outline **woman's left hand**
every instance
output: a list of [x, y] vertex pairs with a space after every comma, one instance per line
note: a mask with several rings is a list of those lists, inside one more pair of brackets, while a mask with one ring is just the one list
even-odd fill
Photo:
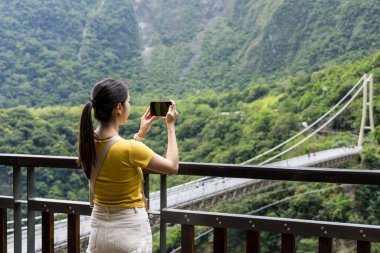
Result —
[[144, 138], [147, 133], [148, 133], [151, 126], [153, 122], [157, 117], [152, 115], [150, 111], [150, 107], [148, 107], [144, 114], [141, 118], [141, 120], [140, 129], [138, 133], [138, 137], [143, 138]]

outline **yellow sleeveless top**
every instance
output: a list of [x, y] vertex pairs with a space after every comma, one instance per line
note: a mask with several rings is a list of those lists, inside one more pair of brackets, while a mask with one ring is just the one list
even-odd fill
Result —
[[[97, 205], [111, 207], [123, 207], [127, 208], [140, 207], [144, 207], [141, 189], [142, 189], [143, 177], [142, 168], [146, 168], [155, 153], [152, 150], [142, 143], [134, 140], [126, 140], [122, 139], [113, 144], [107, 154], [94, 185], [94, 203]], [[98, 155], [108, 140], [95, 140], [96, 150]]]

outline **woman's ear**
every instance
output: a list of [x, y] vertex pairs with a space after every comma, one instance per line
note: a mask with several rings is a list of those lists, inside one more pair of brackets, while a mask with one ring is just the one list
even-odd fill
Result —
[[122, 110], [123, 108], [121, 103], [118, 103], [116, 106], [114, 111], [116, 116], [121, 114], [122, 112]]

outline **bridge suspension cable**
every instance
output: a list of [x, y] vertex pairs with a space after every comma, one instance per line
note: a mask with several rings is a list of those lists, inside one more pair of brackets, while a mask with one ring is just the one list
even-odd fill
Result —
[[317, 133], [328, 125], [333, 120], [343, 112], [359, 94], [366, 85], [366, 82], [363, 83], [363, 84], [350, 99], [346, 103], [340, 110], [327, 121], [313, 132], [300, 141], [289, 148], [281, 152], [270, 158], [259, 164], [259, 165], [263, 165], [275, 159], [288, 152], [292, 150], [304, 142], [309, 139]]
[[265, 152], [254, 157], [241, 163], [242, 165], [247, 164], [270, 153], [274, 151], [288, 143], [312, 128], [314, 126], [322, 120], [333, 111], [343, 102], [347, 99], [350, 94], [356, 89], [363, 80], [367, 78], [367, 76], [365, 73], [360, 79], [348, 92], [345, 96], [328, 111], [323, 115], [307, 127], [295, 135], [283, 142], [271, 149], [266, 151]]

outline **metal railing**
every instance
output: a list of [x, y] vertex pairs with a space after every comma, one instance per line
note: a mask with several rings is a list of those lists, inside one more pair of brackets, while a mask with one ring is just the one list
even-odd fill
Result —
[[[380, 242], [380, 226], [360, 224], [343, 223], [282, 218], [272, 218], [259, 216], [217, 213], [171, 209], [167, 209], [167, 175], [161, 175], [160, 198], [161, 217], [160, 228], [160, 252], [166, 252], [166, 229], [167, 223], [174, 223], [181, 224], [182, 230], [182, 252], [194, 252], [194, 226], [208, 226], [214, 228], [214, 252], [226, 252], [226, 231], [230, 228], [239, 228], [247, 231], [247, 252], [259, 252], [260, 246], [260, 231], [266, 231], [282, 234], [281, 252], [295, 252], [295, 235], [319, 236], [319, 252], [332, 252], [332, 238], [340, 238], [358, 241], [357, 252], [370, 252], [371, 242]], [[77, 169], [75, 157], [62, 157], [0, 154], [0, 165], [13, 167], [13, 196], [0, 196], [0, 237], [1, 243], [0, 252], [7, 252], [7, 209], [13, 209], [14, 225], [14, 252], [22, 252], [21, 205], [27, 205], [27, 252], [35, 252], [35, 211], [42, 213], [42, 252], [54, 252], [54, 213], [68, 214], [68, 237], [67, 252], [79, 252], [80, 237], [79, 233], [80, 215], [90, 215], [91, 211], [88, 202], [45, 199], [35, 197], [35, 170], [39, 168], [64, 168]], [[345, 184], [380, 185], [380, 170], [372, 170], [329, 169], [319, 168], [289, 168], [274, 166], [255, 166], [220, 164], [189, 163], [181, 162], [178, 175], [188, 175], [260, 179], [287, 181], [321, 182]], [[21, 198], [21, 169], [27, 169], [27, 188], [26, 199]], [[145, 182], [149, 182], [149, 174], [145, 174]], [[149, 193], [149, 184], [145, 184], [145, 191]]]

